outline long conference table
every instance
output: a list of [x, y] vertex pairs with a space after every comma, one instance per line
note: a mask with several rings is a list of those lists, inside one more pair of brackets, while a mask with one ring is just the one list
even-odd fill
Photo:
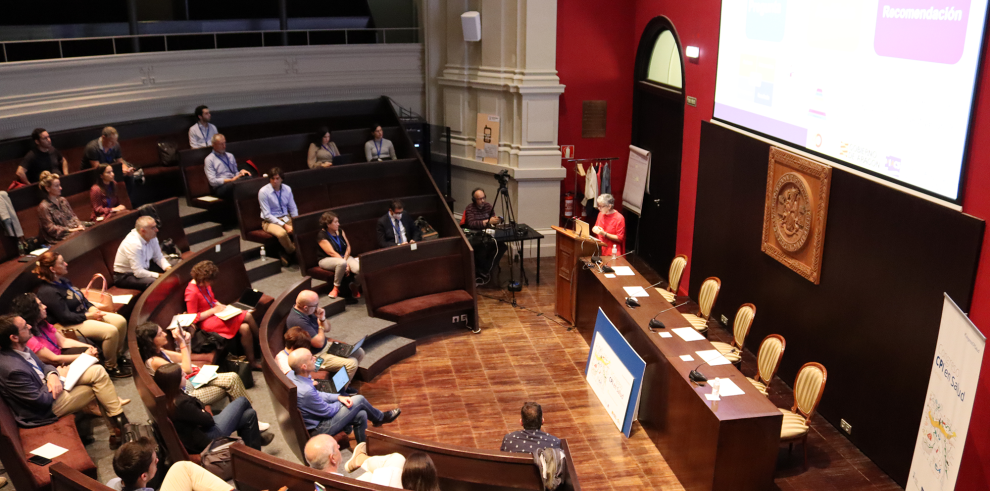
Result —
[[[576, 327], [591, 346], [599, 306], [646, 364], [638, 415], [638, 420], [686, 490], [772, 490], [774, 470], [779, 449], [782, 414], [766, 397], [759, 393], [732, 364], [713, 366], [703, 365], [698, 369], [708, 378], [728, 378], [746, 393], [741, 395], [723, 396], [720, 401], [708, 401], [704, 395], [712, 392], [709, 385], [700, 386], [689, 380], [689, 373], [703, 362], [696, 351], [715, 349], [708, 340], [686, 341], [673, 332], [671, 337], [661, 337], [659, 333], [690, 325], [675, 308], [656, 316], [667, 328], [651, 332], [647, 324], [654, 315], [672, 306], [652, 288], [647, 288], [650, 297], [639, 297], [640, 307], [632, 308], [625, 304], [625, 286], [648, 287], [649, 283], [634, 269], [635, 275], [608, 278], [594, 270], [583, 267], [580, 260], [571, 276], [576, 277], [574, 310]], [[632, 266], [622, 257], [611, 262], [611, 266]], [[682, 361], [681, 355], [691, 355], [695, 361]]]

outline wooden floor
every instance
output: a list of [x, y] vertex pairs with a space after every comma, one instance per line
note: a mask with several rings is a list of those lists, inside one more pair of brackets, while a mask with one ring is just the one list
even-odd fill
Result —
[[[535, 283], [535, 262], [526, 261], [531, 283], [516, 297], [518, 308], [497, 299], [508, 298], [508, 293], [493, 286], [479, 288], [479, 309], [482, 331], [478, 336], [466, 331], [435, 337], [418, 344], [417, 354], [391, 367], [372, 382], [357, 386], [378, 408], [402, 407], [402, 416], [388, 428], [402, 434], [480, 448], [498, 449], [504, 434], [521, 428], [519, 411], [524, 401], [540, 402], [544, 412], [544, 430], [568, 441], [583, 488], [587, 490], [684, 489], [639, 424], [634, 422], [631, 438], [626, 439], [616, 428], [587, 384], [583, 374], [589, 347], [576, 331], [568, 331], [566, 322], [554, 316], [553, 258], [543, 258], [540, 286]], [[824, 419], [815, 415], [809, 440], [809, 470], [802, 470], [800, 446], [791, 457], [782, 446], [775, 481], [778, 490], [896, 490], [901, 489]], [[778, 379], [771, 386], [771, 400], [780, 407], [790, 407], [792, 398], [786, 385]], [[742, 367], [745, 374], [755, 373], [755, 357], [747, 351]], [[714, 328], [712, 339], [728, 339], [728, 331]], [[637, 264], [648, 280], [656, 274]], [[508, 272], [502, 274], [504, 285]]]

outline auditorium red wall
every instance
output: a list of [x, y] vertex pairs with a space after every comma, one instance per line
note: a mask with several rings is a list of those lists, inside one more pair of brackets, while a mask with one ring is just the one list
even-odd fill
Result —
[[[578, 157], [597, 155], [601, 152], [623, 156], [630, 139], [633, 62], [639, 37], [647, 23], [656, 16], [664, 15], [672, 21], [683, 45], [697, 46], [702, 50], [699, 64], [686, 63], [684, 86], [687, 95], [697, 97], [698, 107], [685, 107], [684, 136], [677, 245], [677, 253], [690, 253], [692, 247], [701, 121], [710, 120], [713, 108], [720, 12], [720, 2], [687, 2], [675, 0], [635, 0], [634, 7], [584, 0], [558, 1], [558, 20], [557, 67], [563, 84], [568, 85], [561, 100], [559, 141], [563, 144], [577, 143]], [[964, 212], [985, 219], [990, 219], [990, 75], [990, 63], [985, 52], [966, 176]], [[990, 359], [985, 359], [957, 488], [975, 491], [990, 491], [990, 441], [984, 436], [990, 433]], [[970, 315], [975, 324], [990, 335], [990, 233], [985, 241]], [[581, 101], [586, 99], [605, 99], [609, 101], [609, 134], [606, 140], [580, 140]], [[686, 292], [686, 283], [682, 281], [682, 292]], [[684, 276], [690, 280], [689, 269]], [[624, 175], [625, 158], [621, 167]]]

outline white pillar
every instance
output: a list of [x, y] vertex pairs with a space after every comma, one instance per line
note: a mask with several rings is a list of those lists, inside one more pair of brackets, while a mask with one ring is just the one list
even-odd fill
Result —
[[[485, 188], [491, 202], [497, 185], [493, 175], [506, 168], [512, 177], [509, 188], [513, 208], [520, 223], [525, 223], [544, 234], [541, 254], [551, 256], [554, 252], [554, 233], [550, 226], [559, 222], [560, 182], [564, 177], [557, 140], [559, 96], [564, 90], [555, 71], [557, 0], [422, 0], [420, 4], [424, 28], [427, 115], [431, 122], [451, 127], [453, 168], [452, 189], [458, 214], [470, 203], [470, 191], [477, 187]], [[478, 112], [500, 116], [500, 128], [498, 165], [475, 160], [476, 120]], [[459, 15], [472, 9], [481, 13], [482, 37], [481, 42], [464, 42]]]

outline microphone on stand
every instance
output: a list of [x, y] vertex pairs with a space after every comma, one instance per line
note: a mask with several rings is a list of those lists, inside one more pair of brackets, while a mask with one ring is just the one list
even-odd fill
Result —
[[708, 364], [708, 362], [704, 362], [699, 364], [696, 368], [689, 373], [689, 380], [699, 385], [708, 380], [706, 376], [701, 373], [698, 369], [702, 366]]
[[663, 310], [657, 313], [649, 322], [649, 327], [651, 332], [655, 329], [664, 329], [666, 326], [660, 321], [655, 318], [660, 315], [660, 314], [670, 310], [676, 309], [681, 306], [685, 305], [689, 301], [686, 301], [679, 304]]
[[614, 269], [608, 266], [609, 263], [615, 259], [622, 257], [631, 253], [635, 252], [635, 250], [631, 250], [625, 253], [607, 261], [601, 266], [601, 273], [614, 273]]
[[[637, 298], [632, 296], [627, 296], [625, 299], [625, 304], [631, 308], [639, 307], [640, 304]], [[654, 284], [644, 288], [646, 290], [659, 284], [664, 281], [662, 280]]]

